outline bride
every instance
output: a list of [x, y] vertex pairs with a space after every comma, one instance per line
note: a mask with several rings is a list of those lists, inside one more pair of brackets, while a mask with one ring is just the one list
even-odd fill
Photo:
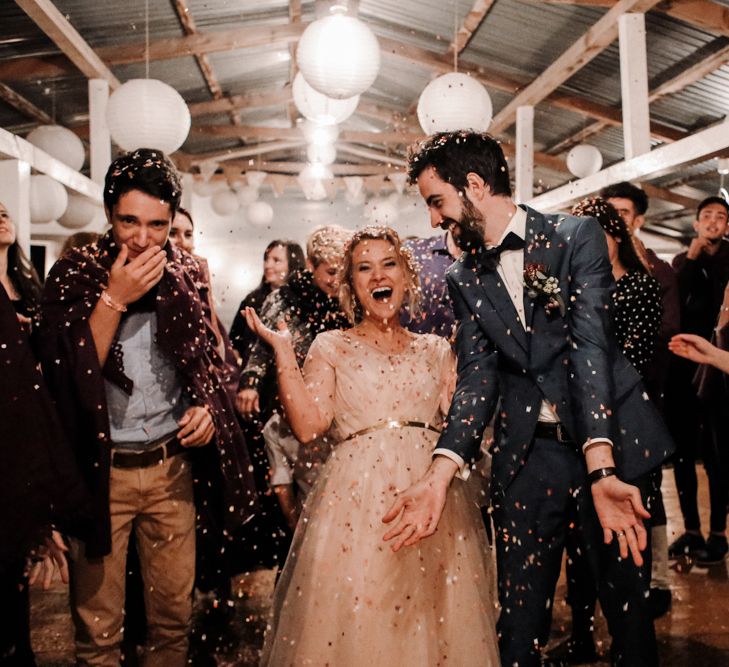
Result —
[[355, 326], [351, 330], [324, 332], [315, 339], [301, 373], [284, 322], [275, 332], [265, 327], [252, 309], [245, 311], [249, 325], [275, 352], [280, 396], [292, 430], [303, 444], [328, 432], [335, 445], [304, 508], [284, 570], [275, 590], [271, 622], [267, 630], [261, 664], [266, 666], [311, 665], [352, 666], [377, 664], [420, 667], [424, 665], [499, 665], [486, 538], [478, 506], [468, 495], [464, 484], [457, 479], [449, 490], [443, 517], [434, 536], [414, 547], [393, 551], [383, 539], [383, 517], [398, 492], [419, 479], [427, 470], [443, 416], [447, 413], [454, 368], [453, 355], [446, 340], [432, 335], [414, 335], [400, 327], [398, 315], [403, 304], [415, 305], [418, 279], [411, 258], [392, 229], [370, 226], [356, 233], [345, 251], [340, 294], [343, 309]]

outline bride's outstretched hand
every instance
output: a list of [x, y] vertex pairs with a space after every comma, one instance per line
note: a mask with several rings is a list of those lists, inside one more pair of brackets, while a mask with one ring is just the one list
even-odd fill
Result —
[[248, 325], [255, 334], [275, 350], [278, 346], [290, 344], [291, 340], [291, 333], [283, 320], [278, 322], [278, 330], [275, 331], [264, 324], [254, 309], [250, 307], [245, 307], [244, 314]]

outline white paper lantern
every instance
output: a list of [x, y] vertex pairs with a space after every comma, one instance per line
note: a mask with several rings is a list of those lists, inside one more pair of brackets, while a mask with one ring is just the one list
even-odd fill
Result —
[[308, 144], [324, 145], [329, 144], [333, 144], [337, 139], [339, 135], [340, 129], [338, 125], [322, 125], [307, 119], [301, 122], [300, 128]]
[[445, 132], [468, 129], [480, 132], [487, 131], [492, 119], [493, 111], [490, 95], [482, 84], [473, 78], [461, 73], [448, 73], [431, 81], [422, 92], [419, 99], [417, 109], [418, 120], [424, 132], [429, 135], [439, 132]]
[[62, 216], [58, 218], [58, 223], [63, 226], [72, 229], [80, 229], [90, 224], [101, 210], [101, 206], [86, 197], [73, 192], [67, 192], [68, 196], [68, 204], [66, 209]]
[[248, 206], [257, 200], [259, 195], [258, 188], [251, 185], [246, 185], [236, 189], [236, 195], [241, 206]]
[[325, 179], [332, 178], [331, 171], [324, 166], [319, 164], [308, 164], [300, 173], [297, 179], [307, 200], [319, 201], [327, 198], [327, 193], [322, 182]]
[[357, 18], [337, 13], [315, 21], [309, 25], [300, 38], [297, 49], [297, 63], [306, 80], [314, 89], [331, 98], [344, 99], [360, 94], [369, 88], [377, 77], [380, 66], [380, 48], [376, 37], [369, 27]]
[[273, 220], [274, 214], [273, 208], [267, 202], [261, 201], [255, 201], [246, 208], [246, 218], [251, 225], [259, 227], [264, 227], [270, 224]]
[[307, 157], [310, 163], [319, 163], [325, 165], [331, 165], [336, 159], [336, 148], [331, 144], [325, 144], [321, 145], [317, 144], [312, 144], [307, 147]]
[[225, 189], [213, 194], [211, 201], [211, 205], [213, 209], [218, 215], [223, 216], [231, 215], [239, 210], [240, 204], [236, 193], [229, 189]]
[[213, 181], [215, 180], [195, 180], [192, 187], [196, 195], [203, 197], [211, 197], [216, 193], [227, 188], [227, 186], [225, 182], [221, 180]]
[[392, 200], [377, 198], [369, 201], [366, 207], [365, 214], [373, 224], [391, 226], [396, 222], [399, 216], [398, 208]]
[[260, 171], [247, 171], [246, 174], [246, 178], [248, 185], [257, 189], [261, 187], [265, 181], [268, 175], [266, 172]]
[[107, 108], [107, 122], [113, 141], [124, 150], [129, 151], [144, 147], [158, 149], [168, 154], [172, 153], [182, 146], [190, 130], [191, 119], [188, 107], [183, 99], [177, 91], [163, 82], [155, 79], [132, 79], [123, 84], [110, 96]]
[[32, 223], [46, 223], [57, 220], [64, 214], [68, 204], [68, 193], [63, 185], [48, 175], [32, 175], [30, 181], [30, 215]]
[[566, 160], [567, 166], [570, 172], [577, 177], [582, 178], [593, 174], [599, 171], [602, 165], [602, 156], [600, 152], [596, 147], [586, 144], [579, 144], [571, 149], [568, 154]]
[[305, 80], [300, 71], [296, 76], [292, 88], [294, 102], [298, 110], [304, 117], [321, 125], [332, 125], [341, 123], [353, 114], [359, 102], [359, 95], [345, 99], [336, 99], [330, 98], [314, 90]]
[[42, 125], [31, 131], [26, 138], [29, 142], [78, 172], [85, 162], [85, 149], [83, 143], [79, 137], [69, 129], [56, 125]]

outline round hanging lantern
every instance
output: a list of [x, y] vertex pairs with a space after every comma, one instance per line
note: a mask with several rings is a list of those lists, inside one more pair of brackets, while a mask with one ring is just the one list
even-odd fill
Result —
[[184, 100], [176, 90], [161, 81], [153, 79], [132, 79], [120, 86], [109, 98], [107, 109], [107, 122], [113, 141], [124, 150], [129, 151], [144, 147], [157, 149], [167, 154], [172, 153], [181, 147], [188, 135], [191, 123], [189, 110]]
[[370, 87], [377, 77], [380, 66], [380, 48], [376, 37], [369, 27], [357, 18], [337, 13], [313, 22], [306, 29], [299, 40], [296, 57], [298, 66], [307, 82], [320, 93], [334, 99], [344, 99], [361, 94]]
[[246, 185], [236, 189], [236, 195], [241, 206], [248, 206], [257, 200], [259, 195], [258, 188], [251, 185]]
[[316, 91], [305, 80], [300, 71], [296, 76], [292, 88], [294, 102], [298, 110], [304, 117], [321, 125], [332, 125], [341, 123], [353, 114], [359, 102], [359, 95], [345, 99], [336, 99], [330, 98]]
[[602, 165], [602, 156], [600, 152], [596, 147], [586, 144], [579, 144], [571, 149], [568, 154], [566, 160], [567, 167], [572, 174], [580, 178], [591, 175], [599, 171]]
[[30, 181], [30, 215], [32, 223], [46, 223], [57, 220], [64, 214], [68, 204], [68, 193], [63, 185], [48, 175], [32, 175]]
[[37, 127], [28, 134], [26, 138], [30, 143], [77, 171], [81, 169], [85, 161], [85, 149], [83, 143], [79, 137], [69, 129], [56, 125], [43, 125]]
[[391, 200], [378, 198], [371, 200], [368, 203], [364, 214], [368, 217], [372, 224], [389, 226], [395, 223], [400, 215], [397, 206]]
[[327, 192], [323, 185], [322, 180], [328, 179], [332, 178], [332, 173], [328, 168], [320, 164], [308, 164], [300, 173], [297, 179], [307, 200], [319, 201], [327, 198]]
[[331, 144], [312, 144], [307, 147], [307, 159], [312, 163], [319, 163], [325, 165], [331, 165], [336, 160], [336, 148]]
[[259, 227], [264, 227], [268, 225], [272, 222], [274, 215], [273, 208], [267, 202], [261, 201], [255, 201], [246, 208], [246, 218], [250, 224]]
[[238, 211], [240, 207], [240, 204], [236, 193], [229, 189], [224, 189], [213, 194], [211, 201], [211, 206], [216, 213], [221, 216], [228, 216]]
[[462, 73], [448, 73], [431, 81], [421, 93], [417, 108], [417, 116], [422, 129], [428, 136], [435, 133], [469, 129], [479, 132], [487, 131], [492, 119], [493, 111], [490, 97], [486, 89], [480, 82]]
[[58, 223], [63, 226], [72, 229], [79, 229], [84, 227], [91, 223], [100, 210], [100, 206], [88, 198], [73, 192], [68, 192], [68, 204], [66, 210], [61, 217], [58, 218]]
[[304, 120], [300, 127], [307, 143], [320, 145], [329, 144], [333, 144], [338, 138], [340, 130], [337, 125], [322, 125], [310, 120]]

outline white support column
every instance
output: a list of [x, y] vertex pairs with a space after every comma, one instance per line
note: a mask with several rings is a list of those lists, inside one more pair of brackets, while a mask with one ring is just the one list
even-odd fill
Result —
[[90, 142], [90, 173], [91, 179], [103, 188], [104, 178], [111, 161], [111, 140], [106, 118], [107, 105], [109, 96], [109, 83], [104, 79], [90, 79], [88, 83]]
[[534, 106], [518, 106], [516, 114], [516, 150], [515, 173], [515, 199], [516, 203], [523, 203], [531, 199], [533, 195], [534, 165], [534, 135], [533, 131], [534, 119]]
[[645, 14], [630, 13], [619, 16], [619, 34], [624, 150], [626, 160], [650, 152], [650, 129], [645, 22]]
[[31, 224], [30, 217], [30, 163], [20, 160], [9, 159], [11, 160], [0, 160], [0, 202], [5, 205], [15, 225], [17, 241], [28, 256], [30, 256]]

